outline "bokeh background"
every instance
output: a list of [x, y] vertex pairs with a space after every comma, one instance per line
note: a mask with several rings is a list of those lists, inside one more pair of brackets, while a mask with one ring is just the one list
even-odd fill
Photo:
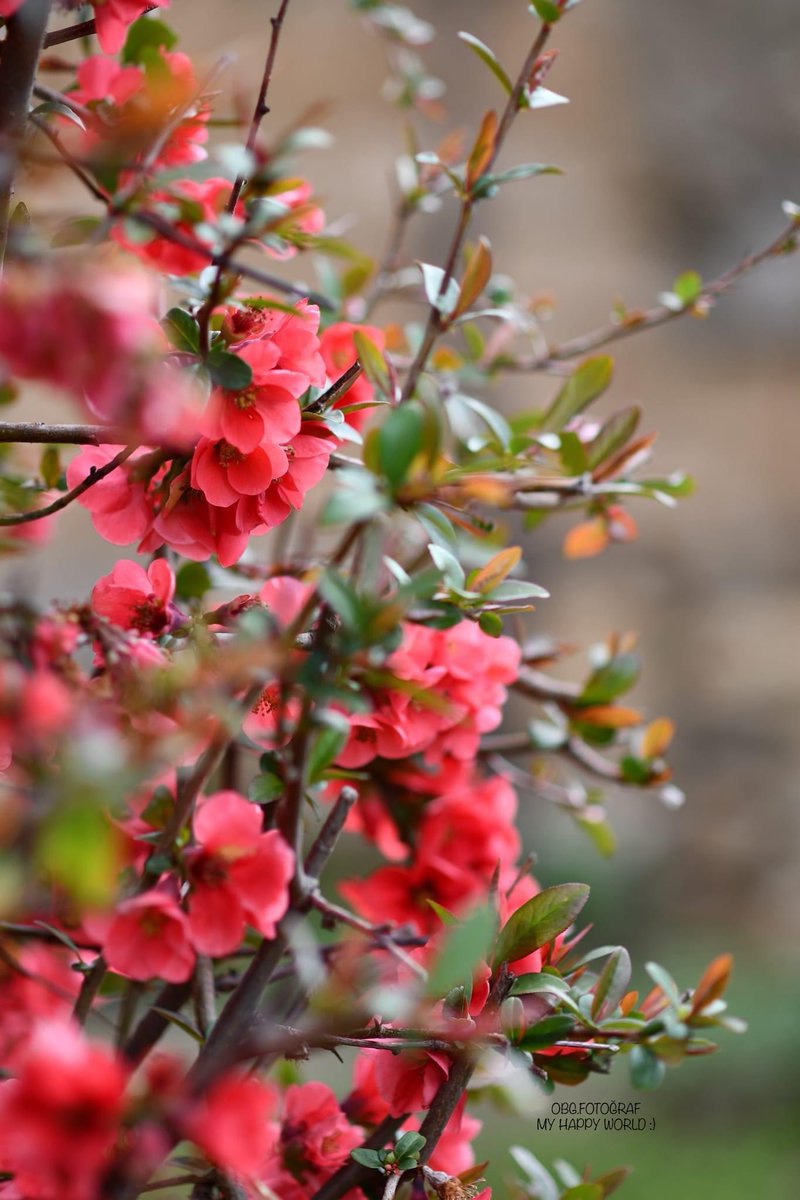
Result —
[[[623, 1070], [561, 1099], [639, 1098], [656, 1131], [598, 1135], [535, 1133], [535, 1119], [487, 1113], [480, 1157], [492, 1156], [494, 1183], [513, 1172], [505, 1146], [526, 1143], [546, 1164], [559, 1157], [599, 1170], [627, 1163], [636, 1169], [622, 1194], [633, 1200], [793, 1198], [800, 1194], [800, 1060], [799, 716], [798, 365], [800, 258], [770, 263], [736, 287], [706, 321], [686, 319], [619, 345], [613, 405], [644, 404], [646, 429], [658, 429], [657, 468], [686, 468], [697, 478], [698, 492], [675, 512], [639, 502], [640, 541], [590, 561], [567, 564], [559, 553], [565, 525], [556, 519], [526, 542], [527, 575], [548, 587], [553, 598], [539, 607], [534, 628], [585, 645], [616, 631], [638, 630], [646, 669], [636, 697], [652, 715], [670, 714], [680, 726], [672, 761], [689, 803], [670, 813], [645, 796], [622, 794], [609, 802], [621, 842], [614, 860], [601, 860], [567, 821], [523, 798], [525, 841], [538, 855], [543, 884], [575, 877], [591, 882], [596, 939], [630, 946], [644, 987], [643, 959], [655, 958], [688, 984], [715, 953], [731, 949], [738, 959], [730, 1004], [751, 1023], [747, 1037], [724, 1036], [719, 1056], [688, 1063], [654, 1095], [632, 1093]], [[508, 187], [478, 213], [476, 228], [490, 237], [499, 269], [512, 271], [526, 291], [555, 293], [552, 336], [568, 336], [605, 322], [615, 300], [646, 305], [687, 267], [711, 277], [778, 233], [782, 199], [800, 200], [800, 89], [797, 82], [800, 10], [794, 0], [587, 0], [559, 28], [552, 44], [562, 52], [547, 83], [572, 103], [520, 118], [504, 152], [504, 164], [533, 160], [560, 164], [566, 174]], [[379, 93], [387, 73], [379, 44], [340, 0], [294, 0], [286, 23], [265, 130], [285, 128], [310, 102], [322, 99], [335, 146], [304, 163], [329, 214], [369, 253], [379, 254], [385, 240], [395, 155], [403, 150], [403, 121]], [[535, 28], [522, 0], [415, 0], [414, 10], [437, 27], [438, 39], [422, 53], [433, 73], [447, 80], [451, 124], [470, 127], [500, 98], [493, 78], [455, 35], [465, 28], [490, 43], [512, 74]], [[237, 57], [220, 86], [248, 109], [258, 83], [273, 5], [265, 0], [174, 0], [169, 16], [190, 52], [210, 67], [223, 49]], [[55, 546], [3, 570], [13, 585], [42, 595], [83, 596], [114, 555], [90, 536], [86, 513], [70, 511]], [[441, 262], [454, 214], [447, 205], [439, 215], [416, 219], [408, 257]], [[554, 391], [554, 381], [518, 377], [502, 387], [508, 411], [534, 404]], [[420, 142], [432, 147], [447, 129], [414, 117]]]

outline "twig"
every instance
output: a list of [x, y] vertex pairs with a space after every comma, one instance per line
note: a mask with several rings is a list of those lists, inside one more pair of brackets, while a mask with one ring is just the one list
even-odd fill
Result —
[[35, 73], [44, 38], [52, 0], [27, 0], [14, 14], [5, 18], [5, 39], [0, 45], [0, 140], [3, 150], [2, 179], [0, 183], [0, 266], [4, 256], [8, 234], [11, 204], [19, 143], [24, 134]]
[[[263, 75], [246, 142], [246, 150], [249, 156], [254, 151], [260, 125], [263, 118], [269, 111], [266, 100], [275, 62], [281, 31], [290, 0], [282, 0], [278, 13], [270, 19], [271, 35]], [[227, 211], [232, 214], [246, 181], [245, 175], [238, 174], [233, 184], [227, 205]]]
[[91, 1007], [108, 970], [105, 960], [101, 954], [95, 961], [91, 969], [84, 977], [82, 985], [73, 1009], [73, 1017], [80, 1024], [84, 1024], [89, 1014]]
[[126, 461], [134, 452], [136, 446], [129, 446], [120, 451], [115, 457], [101, 467], [92, 469], [83, 481], [44, 508], [17, 514], [0, 516], [0, 527], [20, 525], [41, 519], [62, 510], [96, 484], [109, 475]]
[[427, 980], [427, 971], [400, 947], [394, 940], [392, 926], [378, 926], [369, 922], [328, 900], [318, 891], [314, 891], [308, 898], [311, 905], [324, 916], [331, 920], [337, 921], [374, 939], [378, 944], [410, 970], [414, 975], [423, 980]]
[[[96, 33], [96, 23], [94, 19], [90, 19], [50, 32], [44, 39], [44, 48], [47, 49], [73, 41], [83, 39]], [[149, 5], [144, 9], [145, 13], [153, 11], [158, 5]]]
[[633, 314], [629, 319], [603, 326], [549, 348], [545, 355], [503, 362], [502, 369], [509, 371], [545, 371], [555, 364], [582, 356], [594, 350], [641, 332], [665, 324], [692, 312], [726, 293], [739, 278], [769, 259], [795, 250], [798, 237], [798, 222], [794, 218], [790, 225], [760, 250], [747, 256], [713, 280], [705, 284], [696, 299], [689, 304], [675, 308], [661, 304]]
[[305, 871], [308, 876], [317, 879], [333, 851], [351, 810], [358, 799], [358, 792], [350, 786], [343, 786], [305, 859]]
[[153, 1006], [149, 1009], [122, 1048], [124, 1056], [131, 1064], [136, 1065], [143, 1060], [169, 1026], [169, 1022], [163, 1012], [179, 1012], [191, 995], [191, 982], [175, 984], [165, 984], [158, 995]]
[[[490, 172], [499, 154], [508, 131], [520, 108], [520, 104], [534, 67], [545, 46], [551, 31], [551, 25], [543, 23], [517, 78], [500, 119], [490, 155], [482, 170], [482, 176]], [[413, 395], [419, 377], [425, 367], [432, 349], [439, 335], [445, 328], [441, 312], [435, 303], [431, 303], [428, 318], [422, 341], [404, 382], [402, 399], [406, 400]], [[454, 275], [458, 259], [469, 227], [476, 198], [469, 192], [462, 200], [458, 223], [448, 253], [438, 291], [437, 300], [444, 296]]]

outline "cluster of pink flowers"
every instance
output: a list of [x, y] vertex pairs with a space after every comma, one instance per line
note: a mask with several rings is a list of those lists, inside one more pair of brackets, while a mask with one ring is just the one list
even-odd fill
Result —
[[[122, 468], [93, 486], [80, 500], [91, 513], [98, 533], [114, 544], [138, 543], [141, 552], [151, 552], [166, 544], [190, 559], [203, 560], [215, 553], [224, 566], [239, 560], [251, 535], [265, 533], [302, 506], [306, 493], [323, 477], [336, 441], [321, 421], [304, 418], [298, 401], [310, 387], [323, 386], [326, 376], [318, 335], [319, 309], [303, 301], [292, 314], [255, 306], [230, 312], [224, 321], [229, 347], [252, 371], [251, 385], [237, 392], [215, 388], [201, 419], [201, 435], [190, 457], [168, 463], [163, 454], [142, 447]], [[87, 447], [71, 461], [66, 475], [71, 488], [118, 453], [119, 446]]]
[[183, 118], [174, 126], [158, 152], [155, 163], [167, 167], [188, 165], [205, 159], [208, 130], [209, 109], [197, 103], [198, 85], [192, 62], [188, 56], [179, 52], [169, 52], [161, 48], [158, 52], [158, 69], [148, 71], [136, 64], [121, 65], [115, 58], [101, 54], [87, 57], [76, 67], [77, 87], [70, 91], [69, 98], [89, 110], [94, 119], [81, 138], [80, 151], [85, 155], [101, 152], [110, 141], [116, 156], [123, 150], [149, 149], [161, 132], [164, 122], [176, 111], [184, 112]]
[[8, 268], [0, 286], [0, 361], [10, 375], [60, 387], [81, 403], [89, 416], [130, 431], [133, 436], [187, 444], [197, 426], [196, 396], [186, 376], [165, 362], [166, 341], [156, 319], [157, 296], [153, 278], [128, 261], [102, 259], [57, 273], [31, 264]]
[[403, 628], [403, 643], [387, 660], [386, 669], [400, 681], [398, 686], [371, 692], [372, 711], [351, 716], [352, 736], [339, 758], [340, 765], [355, 769], [377, 758], [399, 759], [422, 753], [428, 763], [438, 763], [447, 755], [463, 761], [474, 758], [481, 735], [499, 726], [507, 686], [516, 679], [520, 657], [519, 645], [510, 637], [490, 638], [471, 622], [464, 621], [445, 631], [407, 622]]
[[[241, 944], [247, 924], [266, 937], [274, 937], [277, 921], [285, 914], [289, 900], [289, 885], [294, 869], [294, 855], [277, 831], [262, 832], [262, 810], [234, 791], [225, 790], [206, 797], [197, 806], [193, 822], [193, 842], [184, 854], [185, 888], [176, 877], [167, 874], [154, 886], [119, 902], [113, 912], [94, 915], [83, 921], [88, 934], [101, 944], [106, 961], [113, 970], [132, 979], [145, 980], [158, 977], [180, 983], [191, 976], [197, 953], [217, 958], [231, 953]], [[134, 821], [130, 832], [141, 832], [142, 822]]]

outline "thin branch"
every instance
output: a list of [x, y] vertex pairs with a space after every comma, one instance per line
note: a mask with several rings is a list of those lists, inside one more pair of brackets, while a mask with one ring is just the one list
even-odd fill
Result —
[[5, 18], [5, 39], [0, 45], [0, 138], [3, 148], [2, 178], [0, 182], [0, 266], [5, 252], [19, 145], [24, 134], [34, 79], [51, 7], [51, 0], [27, 0], [14, 14]]
[[[270, 19], [271, 35], [263, 75], [246, 142], [247, 155], [253, 155], [261, 122], [269, 110], [266, 101], [274, 67], [280, 36], [290, 0], [282, 0], [278, 14]], [[246, 182], [245, 176], [239, 174], [234, 182], [227, 204], [227, 212], [233, 212]]]
[[[482, 176], [490, 173], [513, 121], [520, 109], [521, 103], [533, 71], [550, 35], [551, 25], [543, 23], [520, 71], [500, 119], [490, 155], [482, 170]], [[402, 399], [406, 400], [413, 395], [419, 376], [425, 368], [432, 349], [439, 335], [446, 327], [442, 314], [436, 304], [431, 303], [428, 320], [421, 344], [408, 372], [403, 388]], [[439, 287], [437, 300], [444, 296], [455, 273], [456, 267], [470, 223], [476, 198], [469, 192], [462, 200], [458, 223], [450, 246]]]
[[784, 229], [762, 249], [747, 256], [719, 276], [705, 284], [696, 299], [690, 304], [675, 308], [663, 304], [635, 313], [619, 322], [606, 325], [551, 347], [545, 355], [502, 363], [502, 369], [509, 371], [545, 371], [558, 363], [580, 357], [592, 351], [642, 332], [668, 323], [693, 312], [726, 293], [738, 279], [771, 258], [790, 253], [797, 248], [798, 221], [794, 218], [790, 225]]
[[350, 786], [343, 786], [305, 859], [305, 871], [308, 876], [317, 879], [333, 851], [351, 810], [358, 799], [358, 792]]
[[[96, 31], [96, 23], [94, 19], [90, 19], [50, 32], [44, 39], [44, 50], [94, 35]], [[144, 9], [145, 13], [153, 11], [158, 5], [149, 5]]]
[[123, 1056], [133, 1065], [140, 1063], [169, 1027], [169, 1023], [163, 1012], [179, 1012], [190, 997], [192, 988], [191, 982], [176, 984], [165, 984], [157, 996], [153, 1006], [147, 1011], [122, 1048]]
[[32, 522], [52, 515], [63, 509], [77, 499], [93, 486], [109, 475], [126, 461], [135, 452], [136, 446], [129, 446], [120, 451], [115, 457], [101, 467], [92, 469], [83, 481], [44, 508], [17, 514], [0, 516], [0, 527], [18, 525]]

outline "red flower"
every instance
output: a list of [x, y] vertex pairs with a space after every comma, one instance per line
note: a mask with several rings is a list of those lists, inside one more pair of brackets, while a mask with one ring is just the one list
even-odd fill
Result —
[[128, 26], [140, 17], [145, 10], [153, 4], [163, 7], [169, 6], [170, 0], [92, 0], [94, 8], [98, 39], [102, 48], [106, 53], [115, 54], [122, 48], [127, 34]]
[[294, 868], [294, 854], [277, 831], [262, 832], [262, 815], [259, 808], [234, 791], [221, 791], [205, 799], [196, 810], [193, 827], [197, 847], [187, 855], [192, 888], [189, 900], [189, 918], [192, 940], [198, 952], [213, 956], [229, 954], [240, 945], [247, 922], [268, 938], [275, 935], [276, 922], [286, 913], [289, 898], [288, 887]]
[[[385, 347], [385, 334], [380, 328], [369, 325], [359, 325], [348, 322], [338, 322], [329, 326], [321, 335], [321, 349], [330, 381], [336, 381], [359, 358], [353, 337], [356, 332], [362, 333], [372, 341], [381, 352]], [[374, 387], [363, 373], [334, 407], [340, 408], [358, 404], [368, 404], [374, 400]], [[347, 414], [347, 423], [360, 430], [371, 413], [368, 407]]]
[[191, 1114], [183, 1123], [184, 1131], [209, 1157], [215, 1164], [239, 1176], [252, 1179], [263, 1167], [278, 1136], [278, 1126], [270, 1120], [276, 1110], [276, 1094], [273, 1088], [252, 1076], [242, 1077], [228, 1075], [216, 1082], [202, 1098]]
[[173, 620], [171, 605], [175, 590], [175, 575], [165, 559], [155, 559], [146, 570], [139, 564], [130, 560], [118, 560], [110, 574], [99, 579], [92, 592], [91, 603], [94, 612], [124, 629], [134, 630], [143, 635], [157, 636], [168, 630]]
[[18, 1067], [18, 1077], [0, 1085], [0, 1170], [12, 1172], [17, 1190], [27, 1200], [96, 1200], [105, 1169], [118, 1134], [126, 1079], [122, 1068], [106, 1048], [89, 1043], [75, 1027], [63, 1022], [41, 1023], [36, 1030]]
[[380, 1051], [375, 1063], [375, 1082], [379, 1091], [385, 1098], [391, 1113], [397, 1115], [425, 1110], [429, 1107], [441, 1085], [449, 1077], [450, 1061], [447, 1055], [429, 1051], [404, 1051], [396, 1055]]
[[166, 887], [159, 886], [119, 904], [103, 938], [104, 955], [111, 969], [130, 978], [141, 980], [160, 978], [170, 982], [182, 982], [190, 978], [196, 957], [189, 936], [189, 923], [175, 898]]
[[283, 1119], [280, 1138], [280, 1147], [285, 1165], [296, 1177], [303, 1178], [306, 1173], [328, 1175], [342, 1165], [348, 1158], [350, 1151], [361, 1144], [363, 1136], [362, 1130], [348, 1121], [331, 1089], [321, 1082], [310, 1082], [305, 1084], [290, 1086], [285, 1093]]

